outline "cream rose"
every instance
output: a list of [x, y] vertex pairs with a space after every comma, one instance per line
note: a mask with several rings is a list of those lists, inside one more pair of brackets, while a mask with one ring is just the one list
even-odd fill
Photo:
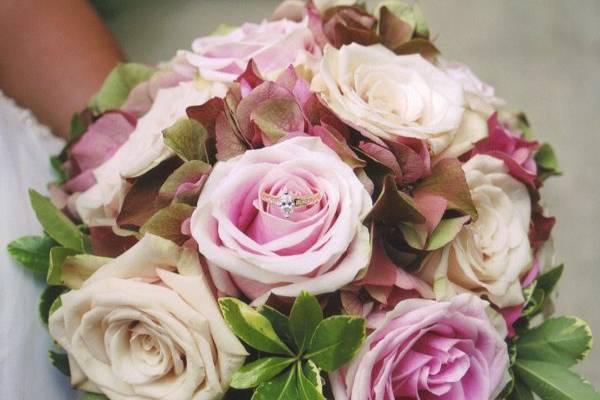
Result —
[[179, 119], [186, 115], [186, 108], [191, 105], [199, 105], [216, 96], [223, 97], [226, 92], [226, 86], [219, 83], [211, 84], [204, 82], [184, 82], [174, 87], [159, 90], [151, 108], [143, 117], [139, 119], [136, 127], [127, 140], [113, 156], [93, 171], [97, 183], [79, 196], [75, 202], [77, 212], [84, 223], [90, 226], [108, 226], [113, 225], [120, 210], [127, 187], [125, 178], [138, 176], [146, 172], [174, 154], [172, 150], [165, 145], [163, 140], [162, 131], [172, 125]]
[[351, 44], [338, 50], [330, 46], [326, 47], [321, 65], [311, 84], [313, 90], [319, 93], [322, 99], [340, 118], [362, 131], [390, 140], [400, 137], [409, 137], [425, 140], [434, 154], [438, 154], [450, 145], [461, 123], [464, 112], [464, 97], [461, 85], [419, 55], [398, 56], [381, 45], [369, 46]]
[[[372, 205], [370, 196], [352, 169], [317, 137], [296, 137], [262, 149], [249, 151], [233, 159], [217, 163], [206, 183], [191, 221], [191, 231], [201, 253], [208, 260], [215, 285], [224, 292], [234, 296], [236, 287], [253, 300], [270, 292], [284, 296], [297, 296], [303, 289], [315, 294], [332, 292], [349, 283], [367, 266], [370, 259], [369, 231], [362, 222]], [[282, 206], [264, 201], [264, 194], [281, 199], [290, 196], [304, 198], [318, 196], [318, 200], [308, 205], [299, 205], [287, 216]]]
[[189, 399], [218, 399], [227, 390], [232, 374], [243, 365], [246, 354], [243, 346], [225, 324], [212, 293], [202, 273], [197, 254], [190, 250], [183, 250], [170, 241], [151, 235], [147, 235], [128, 251], [99, 269], [86, 281], [81, 289], [71, 291], [61, 297], [62, 306], [51, 315], [49, 322], [50, 335], [68, 352], [73, 387], [103, 393], [112, 400]]
[[477, 155], [464, 164], [463, 168], [479, 218], [473, 223], [464, 226], [455, 239], [443, 248], [431, 254], [425, 259], [420, 274], [423, 279], [432, 284], [437, 297], [443, 299], [448, 299], [461, 292], [471, 291], [488, 297], [491, 302], [500, 307], [513, 306], [524, 302], [519, 278], [529, 269], [532, 259], [532, 253], [528, 237], [528, 232], [531, 216], [531, 206], [529, 192], [524, 185], [509, 175], [507, 169], [502, 160], [486, 155]]

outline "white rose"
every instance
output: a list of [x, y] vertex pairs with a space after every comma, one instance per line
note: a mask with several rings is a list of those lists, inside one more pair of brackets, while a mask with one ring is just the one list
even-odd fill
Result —
[[136, 127], [127, 140], [114, 155], [93, 172], [97, 183], [76, 198], [76, 210], [83, 222], [90, 226], [112, 226], [120, 210], [127, 187], [125, 178], [139, 176], [146, 172], [174, 154], [172, 150], [164, 144], [162, 131], [172, 125], [179, 119], [186, 116], [186, 108], [191, 105], [199, 105], [216, 96], [223, 97], [226, 93], [226, 87], [221, 83], [210, 84], [203, 82], [184, 82], [174, 87], [159, 90], [151, 108], [143, 117], [139, 119]]
[[500, 307], [513, 306], [524, 302], [519, 278], [531, 267], [532, 255], [528, 236], [531, 214], [530, 194], [524, 185], [509, 175], [503, 161], [487, 155], [477, 155], [464, 164], [463, 168], [479, 218], [473, 223], [464, 226], [455, 239], [443, 248], [431, 254], [425, 259], [420, 275], [426, 281], [433, 284], [437, 298], [448, 299], [461, 292], [468, 291], [487, 296], [491, 302]]
[[434, 154], [438, 154], [450, 145], [462, 120], [464, 112], [464, 97], [461, 85], [419, 55], [398, 56], [381, 45], [369, 46], [353, 44], [338, 49], [327, 46], [320, 68], [312, 82], [312, 89], [318, 92], [325, 103], [342, 119], [358, 129], [386, 139], [393, 140], [399, 137], [409, 137], [425, 140]]
[[[62, 306], [51, 315], [49, 323], [50, 334], [68, 353], [73, 387], [103, 393], [113, 400], [188, 399], [219, 399], [227, 389], [232, 375], [243, 365], [246, 354], [243, 346], [225, 324], [214, 298], [205, 280], [196, 254], [190, 250], [183, 250], [170, 241], [148, 234], [131, 249], [101, 268], [85, 282], [82, 288], [62, 295]], [[176, 268], [181, 274], [173, 273]]]
[[452, 78], [461, 84], [465, 92], [466, 103], [470, 109], [481, 114], [485, 117], [489, 117], [494, 112], [496, 108], [504, 104], [503, 101], [495, 96], [495, 88], [481, 81], [468, 66], [460, 63], [439, 58], [438, 61], [438, 66]]

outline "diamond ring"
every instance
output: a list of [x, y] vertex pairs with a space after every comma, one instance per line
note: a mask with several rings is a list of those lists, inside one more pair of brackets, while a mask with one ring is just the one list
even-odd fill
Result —
[[292, 194], [285, 188], [283, 194], [275, 196], [265, 192], [262, 192], [260, 196], [261, 200], [269, 204], [277, 206], [282, 212], [287, 219], [294, 212], [296, 207], [309, 206], [318, 203], [321, 199], [322, 195], [319, 193], [301, 196], [296, 196]]

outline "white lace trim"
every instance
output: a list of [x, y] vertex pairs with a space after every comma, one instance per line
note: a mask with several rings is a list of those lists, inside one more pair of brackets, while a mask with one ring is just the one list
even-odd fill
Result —
[[30, 129], [26, 129], [27, 133], [33, 134], [41, 138], [55, 137], [49, 127], [39, 122], [30, 109], [26, 109], [18, 105], [15, 100], [9, 97], [0, 89], [0, 110], [4, 109], [11, 110], [16, 114], [21, 122]]

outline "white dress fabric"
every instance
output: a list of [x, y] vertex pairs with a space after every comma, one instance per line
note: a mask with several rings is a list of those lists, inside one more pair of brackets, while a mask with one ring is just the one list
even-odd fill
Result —
[[6, 246], [13, 239], [26, 235], [39, 235], [42, 229], [29, 205], [27, 190], [33, 188], [41, 192], [46, 192], [46, 183], [52, 179], [49, 156], [58, 152], [63, 144], [61, 140], [53, 137], [48, 129], [38, 123], [29, 111], [20, 108], [0, 92], [0, 400], [66, 400], [78, 398], [78, 393], [70, 389], [68, 378], [63, 375], [50, 364], [47, 351], [54, 346], [39, 318], [37, 309], [39, 296], [44, 287], [43, 278], [38, 277], [15, 263], [7, 253]]

